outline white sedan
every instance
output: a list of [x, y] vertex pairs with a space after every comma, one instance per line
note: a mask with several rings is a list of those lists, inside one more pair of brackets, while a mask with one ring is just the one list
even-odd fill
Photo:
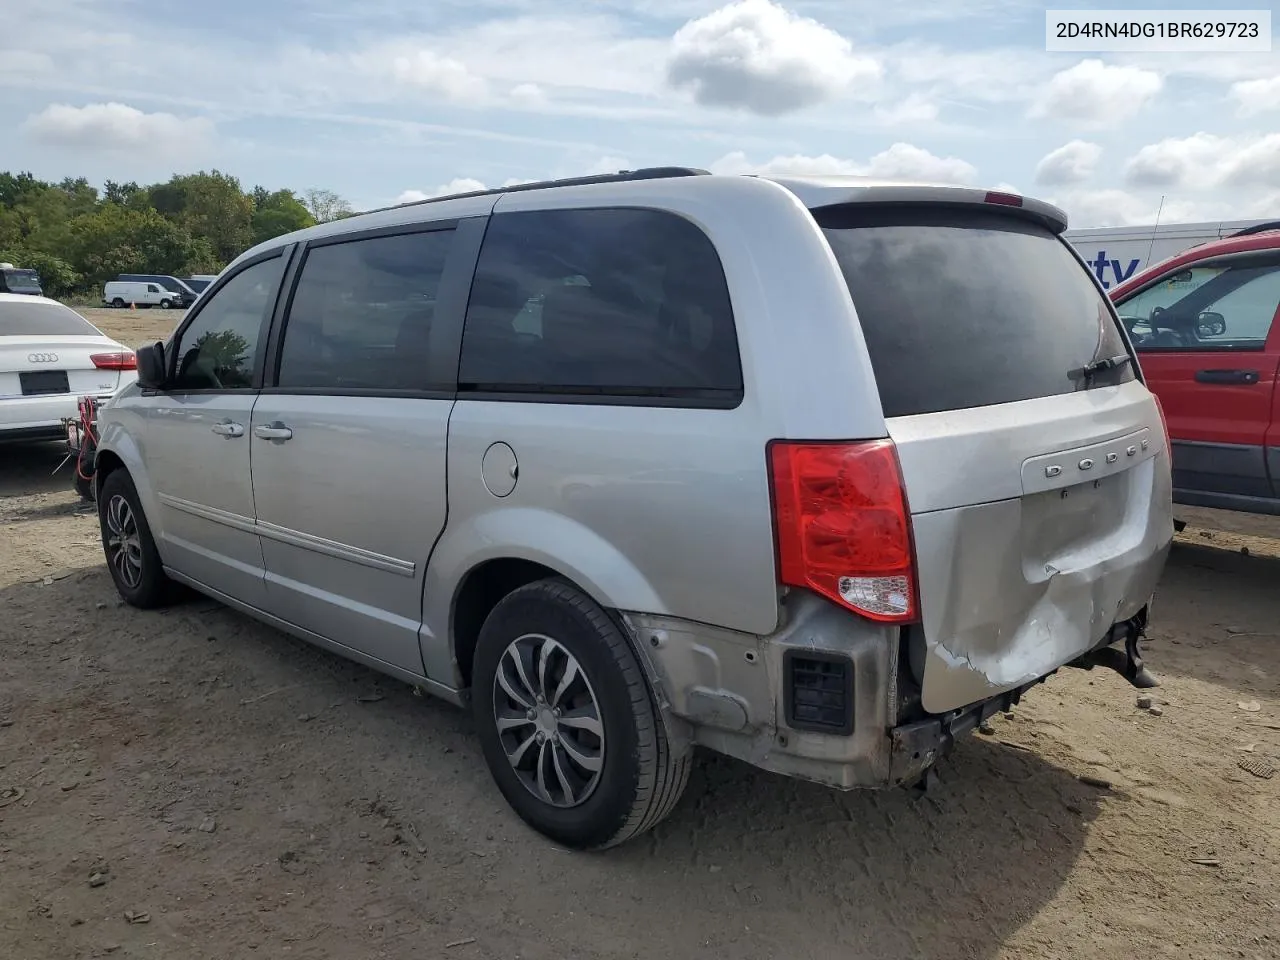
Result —
[[57, 439], [65, 437], [62, 418], [77, 416], [77, 398], [88, 394], [103, 401], [136, 378], [136, 357], [132, 351], [107, 337], [75, 311], [49, 298], [0, 292], [0, 441]]

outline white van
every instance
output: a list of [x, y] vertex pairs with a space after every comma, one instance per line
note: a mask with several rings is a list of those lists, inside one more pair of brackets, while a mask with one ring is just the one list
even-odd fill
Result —
[[103, 302], [109, 306], [123, 308], [128, 305], [143, 307], [158, 306], [163, 309], [182, 306], [181, 296], [154, 282], [130, 281], [110, 281], [104, 287]]

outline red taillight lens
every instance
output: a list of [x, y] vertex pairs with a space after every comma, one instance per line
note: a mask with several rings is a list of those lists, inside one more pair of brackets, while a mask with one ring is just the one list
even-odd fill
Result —
[[1015, 194], [1006, 193], [1005, 192], [987, 192], [985, 196], [985, 202], [993, 204], [1021, 207], [1023, 204], [1023, 198]]
[[775, 440], [769, 448], [780, 578], [783, 584], [810, 589], [869, 618], [887, 622], [910, 622], [918, 617], [910, 521], [896, 451], [890, 439], [854, 443], [801, 443]]
[[105, 353], [91, 355], [90, 359], [94, 366], [99, 369], [121, 371], [137, 369], [136, 356], [132, 351]]

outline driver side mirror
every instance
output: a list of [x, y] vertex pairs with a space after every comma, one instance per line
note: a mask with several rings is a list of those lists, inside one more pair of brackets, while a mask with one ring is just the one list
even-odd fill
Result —
[[1210, 311], [1200, 312], [1197, 318], [1197, 331], [1201, 337], [1222, 336], [1226, 331], [1226, 319], [1221, 313]]
[[137, 370], [137, 379], [140, 386], [147, 389], [162, 389], [166, 379], [166, 373], [165, 352], [163, 343], [157, 342], [151, 345], [139, 348], [136, 352]]

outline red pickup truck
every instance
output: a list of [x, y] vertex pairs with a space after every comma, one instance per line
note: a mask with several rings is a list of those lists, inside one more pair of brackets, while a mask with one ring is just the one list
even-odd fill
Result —
[[1131, 334], [1147, 382], [1162, 404], [1173, 446], [1174, 499], [1177, 503], [1266, 514], [1280, 514], [1280, 391], [1276, 391], [1280, 357], [1280, 223], [1194, 247], [1129, 279], [1110, 293], [1117, 310]]

